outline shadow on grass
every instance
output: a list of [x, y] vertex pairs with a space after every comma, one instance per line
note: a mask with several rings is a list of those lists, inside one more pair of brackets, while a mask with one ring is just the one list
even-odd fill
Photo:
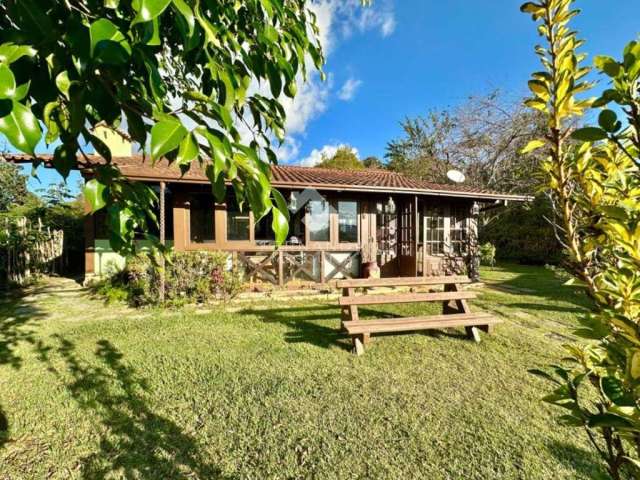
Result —
[[323, 348], [337, 347], [348, 351], [352, 348], [349, 337], [339, 327], [340, 310], [337, 306], [325, 305], [309, 305], [311, 306], [261, 309], [248, 308], [240, 311], [241, 315], [252, 315], [258, 317], [260, 321], [267, 323], [278, 323], [286, 327], [285, 340], [290, 343], [306, 343]]
[[8, 420], [0, 404], [0, 449], [7, 442], [8, 438], [8, 429], [9, 427]]
[[548, 450], [552, 456], [565, 465], [573, 470], [582, 477], [597, 480], [605, 480], [610, 478], [603, 467], [595, 453], [586, 449], [582, 448], [562, 442], [554, 441], [547, 445]]
[[[222, 476], [220, 470], [206, 461], [199, 452], [201, 446], [170, 419], [153, 411], [144, 399], [148, 383], [136, 374], [135, 370], [124, 362], [122, 353], [107, 340], [98, 340], [94, 362], [81, 359], [72, 343], [59, 336], [54, 336], [58, 344], [54, 347], [38, 344], [41, 360], [46, 361], [50, 369], [66, 387], [81, 408], [90, 411], [99, 418], [100, 450], [79, 460], [82, 478], [93, 479], [104, 478], [113, 474], [126, 478], [161, 479], [204, 478], [231, 478]], [[65, 368], [59, 370], [49, 358], [52, 354], [63, 359]]]
[[[350, 336], [340, 329], [340, 307], [336, 305], [311, 305], [307, 306], [274, 308], [248, 308], [240, 311], [239, 314], [256, 316], [264, 323], [278, 323], [286, 327], [285, 341], [291, 343], [306, 343], [323, 348], [335, 347], [351, 352], [352, 345]], [[385, 310], [359, 307], [359, 315], [361, 319], [372, 319], [393, 318], [407, 316], [406, 312], [399, 311], [393, 313]], [[466, 338], [466, 336], [442, 330], [424, 331], [423, 333], [436, 338], [442, 336], [454, 338]], [[376, 336], [394, 336], [406, 334], [407, 332], [376, 334]]]
[[[44, 318], [45, 313], [34, 304], [26, 301], [26, 296], [44, 292], [42, 287], [32, 287], [24, 291], [16, 290], [0, 293], [0, 366], [7, 365], [17, 370], [22, 367], [23, 359], [17, 352], [21, 344], [26, 343], [32, 345], [36, 344], [35, 333], [32, 327]], [[0, 449], [9, 439], [9, 422], [8, 417], [0, 404]]]

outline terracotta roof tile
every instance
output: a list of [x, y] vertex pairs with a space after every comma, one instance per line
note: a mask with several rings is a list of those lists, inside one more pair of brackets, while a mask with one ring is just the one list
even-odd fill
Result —
[[[352, 170], [341, 170], [310, 167], [280, 165], [272, 167], [272, 183], [278, 187], [287, 187], [368, 191], [387, 192], [401, 192], [423, 194], [470, 197], [480, 199], [495, 199], [528, 200], [526, 196], [504, 194], [460, 184], [439, 184], [407, 177], [399, 173], [376, 169]], [[137, 155], [127, 157], [115, 157], [112, 162], [117, 165], [125, 176], [132, 178], [200, 183], [209, 182], [203, 170], [197, 163], [192, 164], [191, 170], [182, 176], [178, 167], [163, 160], [152, 165], [150, 159]], [[5, 154], [4, 159], [19, 163], [31, 162], [30, 156]], [[104, 162], [101, 157], [89, 156], [89, 160], [98, 164]], [[46, 162], [52, 159], [50, 155], [38, 156]]]

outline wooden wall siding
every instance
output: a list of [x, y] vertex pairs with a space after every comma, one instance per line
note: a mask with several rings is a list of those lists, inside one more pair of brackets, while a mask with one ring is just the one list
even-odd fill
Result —
[[[172, 183], [169, 187], [172, 192], [172, 205], [174, 221], [174, 248], [179, 251], [190, 250], [226, 251], [234, 254], [236, 261], [243, 264], [250, 276], [257, 280], [281, 284], [291, 281], [312, 281], [321, 283], [334, 279], [358, 275], [361, 259], [361, 249], [366, 246], [370, 238], [377, 239], [377, 203], [387, 203], [390, 195], [375, 193], [369, 194], [349, 192], [322, 192], [334, 206], [330, 214], [330, 242], [310, 242], [307, 230], [304, 245], [286, 245], [277, 249], [272, 245], [256, 245], [252, 227], [248, 241], [227, 241], [227, 213], [225, 204], [216, 204], [213, 209], [215, 241], [208, 243], [191, 243], [190, 238], [190, 196], [195, 193], [210, 194], [210, 189], [206, 186]], [[469, 209], [470, 217], [468, 224], [469, 249], [472, 254], [477, 251], [477, 219], [471, 215], [473, 204], [471, 200], [442, 197], [421, 197], [414, 195], [392, 195], [396, 204], [397, 221], [396, 258], [387, 265], [381, 265], [382, 276], [415, 275], [435, 275], [457, 270], [464, 260], [459, 258], [454, 260], [450, 257], [425, 255], [424, 244], [419, 241], [421, 235], [426, 238], [425, 223], [422, 219], [427, 205], [440, 205], [443, 209], [445, 249], [450, 246], [451, 206], [461, 205]], [[358, 200], [358, 243], [339, 243], [338, 213], [336, 209], [338, 200]], [[93, 219], [88, 215], [85, 224], [85, 251], [86, 273], [91, 274], [94, 267], [95, 231]], [[287, 199], [290, 191], [282, 191]], [[250, 221], [253, 226], [253, 216], [250, 212]]]
[[[281, 249], [296, 251], [302, 249], [311, 251], [316, 250], [348, 251], [359, 250], [371, 235], [375, 238], [375, 202], [370, 202], [371, 196], [364, 196], [360, 194], [342, 195], [336, 192], [326, 195], [328, 200], [332, 205], [329, 221], [330, 229], [330, 238], [328, 242], [310, 242], [308, 229], [306, 235], [304, 246], [282, 246]], [[183, 187], [174, 194], [173, 212], [174, 216], [174, 234], [176, 250], [214, 250], [237, 251], [273, 251], [275, 247], [271, 245], [256, 245], [254, 228], [250, 229], [250, 240], [242, 241], [227, 240], [227, 223], [226, 204], [216, 204], [214, 217], [215, 241], [210, 243], [191, 243], [190, 238], [190, 225], [189, 198], [190, 192]], [[358, 202], [358, 241], [354, 243], [340, 243], [339, 236], [337, 205], [338, 200], [352, 200]], [[251, 226], [255, 224], [253, 213], [249, 212]], [[283, 192], [284, 197], [288, 198], [289, 192]]]

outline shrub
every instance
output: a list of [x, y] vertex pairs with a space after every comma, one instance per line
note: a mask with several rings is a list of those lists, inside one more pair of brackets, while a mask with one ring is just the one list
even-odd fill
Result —
[[491, 242], [496, 248], [496, 260], [508, 261], [534, 265], [557, 264], [562, 260], [562, 248], [556, 237], [552, 226], [548, 220], [554, 217], [550, 201], [544, 195], [539, 195], [531, 203], [511, 205], [490, 222], [480, 226], [479, 238], [481, 243]]
[[482, 265], [495, 266], [496, 251], [496, 247], [492, 244], [490, 242], [486, 242], [480, 246], [479, 251], [480, 261]]
[[[217, 299], [228, 300], [238, 295], [244, 288], [243, 274], [235, 269], [229, 269], [229, 259], [227, 254], [220, 252], [198, 252], [172, 252], [168, 255], [165, 267], [165, 302], [174, 305], [196, 302], [203, 303]], [[94, 289], [97, 293], [109, 298], [120, 296], [117, 291], [123, 290], [127, 292], [127, 301], [137, 306], [158, 304], [160, 298], [161, 268], [149, 255], [138, 255], [128, 259], [125, 268], [97, 284]]]

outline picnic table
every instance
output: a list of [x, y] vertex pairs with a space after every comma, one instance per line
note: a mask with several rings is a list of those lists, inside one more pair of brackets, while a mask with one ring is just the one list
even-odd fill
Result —
[[[341, 308], [342, 328], [352, 336], [354, 351], [357, 355], [363, 354], [365, 346], [369, 343], [372, 334], [406, 332], [434, 329], [464, 327], [469, 338], [480, 341], [480, 330], [489, 333], [490, 326], [501, 322], [489, 313], [472, 313], [467, 301], [476, 297], [476, 293], [463, 290], [461, 286], [472, 281], [466, 276], [453, 276], [419, 277], [404, 277], [373, 279], [352, 279], [337, 281], [337, 287], [342, 289], [342, 295], [339, 302]], [[419, 303], [422, 302], [442, 302], [442, 314], [407, 317], [372, 319], [360, 320], [358, 307], [364, 305], [398, 304]], [[358, 291], [365, 291], [370, 288], [385, 287], [425, 287], [444, 286], [442, 291], [358, 295]]]

